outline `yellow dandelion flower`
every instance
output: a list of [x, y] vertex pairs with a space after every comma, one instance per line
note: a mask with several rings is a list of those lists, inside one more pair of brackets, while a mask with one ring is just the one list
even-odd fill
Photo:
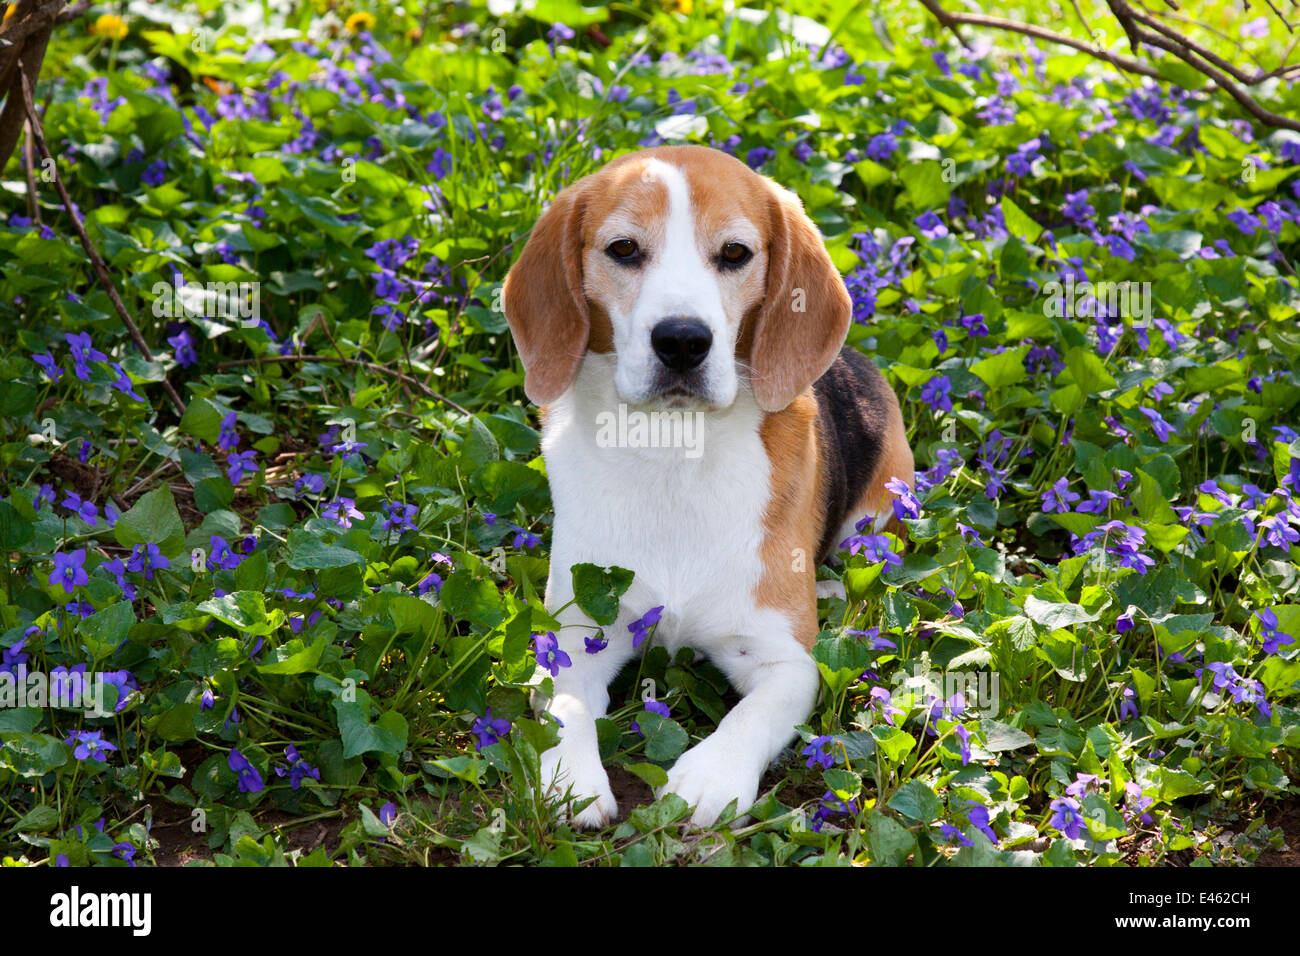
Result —
[[675, 11], [688, 16], [692, 13], [693, 7], [693, 0], [673, 0], [673, 6]]
[[120, 40], [126, 37], [128, 33], [128, 28], [122, 19], [114, 15], [104, 14], [99, 17], [90, 29], [92, 34], [106, 37], [113, 40]]
[[359, 11], [349, 16], [344, 25], [348, 31], [355, 34], [364, 30], [368, 31], [374, 27], [376, 20], [373, 14], [363, 11]]

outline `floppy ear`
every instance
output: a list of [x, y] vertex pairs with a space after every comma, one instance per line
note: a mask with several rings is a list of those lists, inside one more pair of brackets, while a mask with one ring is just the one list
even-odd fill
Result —
[[797, 196], [780, 187], [771, 184], [769, 256], [766, 295], [756, 320], [750, 353], [751, 381], [757, 405], [769, 413], [784, 409], [830, 367], [844, 342], [852, 315], [852, 303], [845, 285], [824, 247], [820, 233], [804, 211]]
[[560, 192], [537, 222], [523, 252], [505, 279], [503, 301], [506, 317], [525, 370], [524, 390], [528, 398], [538, 406], [550, 403], [566, 391], [573, 382], [586, 351], [590, 328], [590, 314], [583, 290], [581, 232], [583, 193], [580, 182]]

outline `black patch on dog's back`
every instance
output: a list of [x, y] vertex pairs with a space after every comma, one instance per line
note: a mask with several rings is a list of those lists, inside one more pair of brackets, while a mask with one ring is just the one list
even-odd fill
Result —
[[819, 431], [827, 474], [824, 532], [819, 546], [818, 561], [823, 562], [836, 551], [840, 543], [835, 537], [853, 505], [861, 498], [878, 464], [887, 425], [890, 393], [888, 384], [872, 361], [850, 346], [845, 346], [824, 375], [813, 384], [818, 403]]

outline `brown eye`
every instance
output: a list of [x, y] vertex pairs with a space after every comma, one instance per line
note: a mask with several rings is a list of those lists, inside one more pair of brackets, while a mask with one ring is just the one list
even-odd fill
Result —
[[720, 255], [720, 264], [725, 267], [738, 267], [744, 265], [752, 256], [751, 251], [741, 243], [735, 242], [729, 242], [723, 246]]
[[640, 251], [638, 245], [634, 240], [623, 238], [610, 243], [606, 250], [607, 254], [616, 260], [627, 262], [636, 258]]

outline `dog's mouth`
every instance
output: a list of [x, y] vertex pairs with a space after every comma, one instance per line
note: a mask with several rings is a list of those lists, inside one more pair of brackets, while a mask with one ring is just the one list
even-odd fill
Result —
[[667, 410], [685, 411], [703, 408], [711, 408], [712, 404], [705, 395], [682, 388], [672, 388], [650, 395], [648, 404]]
[[703, 376], [694, 372], [682, 374], [659, 370], [644, 403], [669, 410], [681, 410], [710, 409], [715, 407], [715, 402], [703, 380]]

